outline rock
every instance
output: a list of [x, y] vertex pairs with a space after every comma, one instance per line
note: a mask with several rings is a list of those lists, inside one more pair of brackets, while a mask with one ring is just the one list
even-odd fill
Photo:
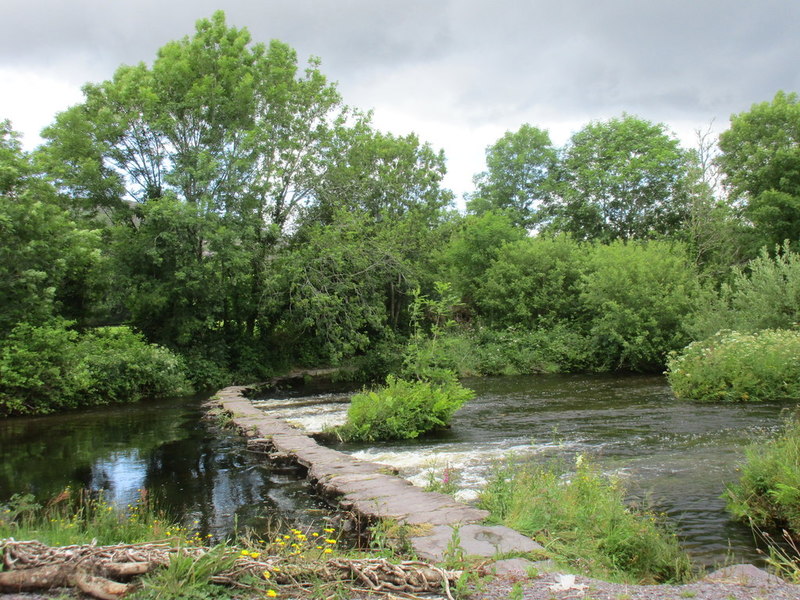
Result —
[[535, 564], [531, 561], [521, 558], [514, 558], [496, 561], [491, 567], [496, 575], [501, 575], [510, 576], [515, 578], [524, 577], [528, 577], [528, 574], [531, 568], [535, 568]]
[[736, 564], [715, 571], [703, 578], [702, 582], [721, 583], [731, 583], [746, 586], [760, 586], [785, 583], [782, 579], [750, 564]]
[[[490, 557], [500, 554], [519, 552], [531, 552], [544, 550], [541, 545], [518, 532], [505, 526], [489, 526], [473, 524], [458, 527], [459, 548], [467, 555]], [[437, 562], [442, 561], [454, 539], [455, 527], [448, 525], [438, 525], [433, 527], [428, 535], [413, 537], [409, 540], [417, 554], [420, 558]]]

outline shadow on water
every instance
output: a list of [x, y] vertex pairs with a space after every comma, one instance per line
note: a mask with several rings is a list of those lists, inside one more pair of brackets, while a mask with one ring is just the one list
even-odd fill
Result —
[[268, 463], [248, 452], [242, 439], [229, 432], [216, 430], [202, 420], [201, 398], [183, 398], [170, 401], [146, 402], [43, 417], [6, 419], [0, 423], [0, 502], [17, 493], [31, 493], [42, 500], [52, 497], [68, 486], [104, 490], [107, 498], [121, 506], [134, 503], [145, 488], [169, 513], [203, 535], [211, 533], [216, 539], [230, 535], [235, 524], [263, 529], [266, 521], [285, 521], [300, 526], [318, 522], [326, 505], [316, 497], [300, 471]]

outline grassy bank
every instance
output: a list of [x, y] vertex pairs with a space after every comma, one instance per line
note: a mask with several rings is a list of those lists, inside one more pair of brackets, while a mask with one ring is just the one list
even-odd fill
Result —
[[659, 516], [649, 511], [632, 507], [625, 502], [625, 491], [618, 480], [601, 474], [590, 463], [579, 456], [572, 473], [555, 461], [545, 465], [517, 465], [510, 461], [498, 466], [479, 500], [479, 505], [490, 511], [492, 519], [533, 537], [558, 559], [579, 572], [610, 581], [629, 583], [662, 583], [687, 581], [693, 573], [688, 555], [681, 550], [677, 539]]

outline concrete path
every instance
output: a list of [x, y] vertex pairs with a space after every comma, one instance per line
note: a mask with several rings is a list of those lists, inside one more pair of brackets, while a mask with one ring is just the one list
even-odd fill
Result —
[[327, 495], [336, 499], [339, 505], [367, 520], [392, 519], [402, 524], [415, 525], [414, 531], [421, 532], [408, 540], [419, 558], [436, 562], [442, 561], [451, 541], [458, 539], [464, 554], [489, 557], [542, 550], [541, 546], [529, 538], [507, 527], [481, 525], [489, 512], [463, 504], [444, 494], [426, 491], [397, 476], [392, 467], [356, 459], [351, 456], [320, 445], [305, 433], [255, 407], [246, 396], [247, 387], [234, 386], [218, 391], [216, 398], [222, 410], [229, 414], [237, 428], [249, 438], [267, 445], [271, 451], [285, 456], [308, 469], [308, 476]]

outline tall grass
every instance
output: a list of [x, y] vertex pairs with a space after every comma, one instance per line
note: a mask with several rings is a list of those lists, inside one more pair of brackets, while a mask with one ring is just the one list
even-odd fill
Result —
[[[177, 542], [189, 542], [186, 529], [169, 519], [162, 511], [158, 510], [145, 491], [136, 503], [122, 510], [107, 502], [101, 493], [67, 488], [56, 497], [45, 504], [38, 504], [32, 495], [16, 495], [0, 507], [0, 538], [35, 539], [47, 545], [58, 546], [89, 543], [95, 540], [98, 545], [125, 543], [138, 543], [156, 540], [173, 539]], [[198, 538], [190, 541], [199, 542]]]
[[800, 539], [800, 419], [796, 413], [793, 418], [787, 421], [781, 434], [774, 439], [764, 443], [753, 444], [747, 449], [745, 462], [740, 466], [741, 474], [738, 483], [727, 486], [725, 494], [728, 510], [738, 519], [746, 522], [759, 529], [787, 528], [794, 537]]
[[692, 575], [690, 559], [680, 548], [677, 537], [666, 526], [663, 520], [652, 512], [628, 506], [625, 501], [625, 490], [617, 479], [602, 475], [587, 461], [578, 456], [575, 472], [569, 473], [556, 461], [545, 465], [515, 465], [510, 461], [498, 466], [479, 500], [479, 505], [491, 512], [491, 518], [520, 531], [542, 543], [557, 558], [579, 571], [599, 578], [627, 583], [653, 583], [686, 581]]

